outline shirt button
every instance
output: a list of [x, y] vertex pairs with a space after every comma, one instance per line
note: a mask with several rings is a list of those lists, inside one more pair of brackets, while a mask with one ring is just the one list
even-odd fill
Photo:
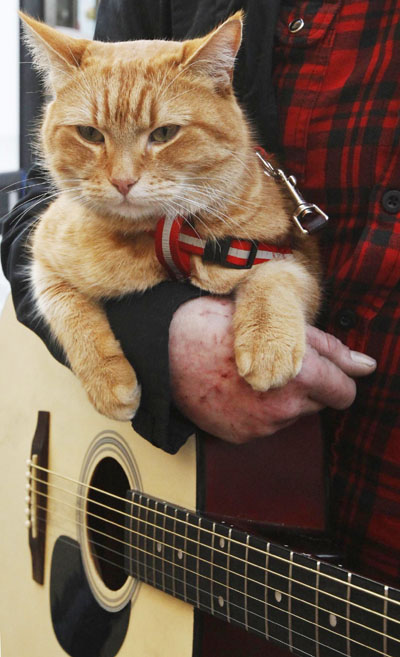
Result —
[[289, 27], [289, 32], [294, 33], [298, 32], [303, 29], [304, 25], [304, 20], [300, 18], [299, 18], [290, 22]]
[[385, 211], [389, 213], [394, 214], [400, 212], [400, 191], [396, 190], [388, 190], [383, 194], [382, 201], [382, 205]]
[[349, 329], [354, 328], [357, 322], [357, 317], [356, 312], [350, 309], [346, 309], [338, 313], [337, 320], [341, 328], [345, 329]]

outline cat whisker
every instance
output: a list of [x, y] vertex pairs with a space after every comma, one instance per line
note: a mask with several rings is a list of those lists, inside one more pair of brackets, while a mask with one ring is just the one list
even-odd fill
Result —
[[227, 151], [230, 156], [237, 160], [248, 173], [251, 173], [251, 170], [248, 164], [241, 159], [234, 151], [228, 150]]
[[[211, 228], [204, 222], [199, 214], [193, 212], [190, 216], [194, 218], [207, 229], [207, 231], [211, 236], [214, 240], [218, 241], [218, 239], [213, 232]], [[171, 206], [177, 214], [182, 214], [182, 208], [179, 203], [170, 202]], [[195, 227], [188, 217], [184, 218], [187, 222], [196, 233], [199, 238], [202, 239], [200, 235], [197, 231]]]
[[[46, 192], [42, 194], [37, 197], [36, 201], [33, 201], [33, 199], [29, 199], [26, 201], [22, 201], [19, 207], [23, 209], [24, 205], [27, 205], [26, 209], [21, 214], [17, 214], [12, 223], [16, 226], [24, 219], [27, 214], [39, 205], [43, 203], [48, 204], [52, 199], [57, 198], [60, 194], [60, 190], [55, 190], [57, 191]], [[3, 219], [6, 220], [15, 209], [14, 207]], [[71, 191], [76, 191], [80, 189], [78, 187]]]
[[[235, 223], [236, 225], [241, 227], [242, 224], [233, 219], [232, 217], [224, 212], [217, 207], [226, 209], [227, 205], [232, 204], [232, 200], [229, 195], [228, 199], [219, 198], [219, 197], [212, 194], [215, 190], [211, 189], [207, 191], [203, 191], [196, 188], [190, 188], [190, 186], [186, 186], [183, 191], [187, 191], [199, 194], [209, 200], [212, 196], [212, 206], [209, 202], [206, 207], [208, 212], [218, 213], [221, 218], [223, 217], [227, 219], [229, 223]], [[235, 209], [241, 207], [245, 212], [248, 208], [242, 206], [236, 202], [234, 203]]]
[[[40, 186], [44, 182], [41, 178], [41, 182], [29, 184], [22, 184], [22, 185], [19, 183], [22, 181], [17, 181], [6, 186], [1, 188], [1, 193], [19, 192], [36, 187]], [[14, 186], [18, 184], [20, 184], [17, 188]]]
[[241, 197], [231, 192], [231, 190], [224, 190], [215, 186], [209, 185], [202, 185], [201, 188], [197, 186], [185, 185], [185, 189], [202, 193], [208, 197], [212, 196], [214, 201], [225, 205], [233, 202], [234, 200], [235, 207], [240, 207], [244, 209], [254, 209], [259, 207], [258, 205], [250, 201], [243, 200]]
[[[40, 195], [36, 201], [32, 203], [32, 199], [25, 202], [22, 202], [20, 206], [21, 210], [23, 209], [24, 205], [28, 204], [28, 207], [24, 209], [24, 211], [20, 214], [16, 215], [12, 221], [13, 225], [18, 226], [22, 221], [25, 218], [26, 214], [32, 210], [40, 204], [49, 200], [56, 196], [55, 194], [50, 194], [46, 193], [41, 195]], [[13, 211], [13, 210], [6, 214], [3, 218], [4, 221], [8, 219]]]
[[[221, 221], [225, 225], [229, 228], [236, 226], [242, 230], [244, 226], [239, 222], [214, 207], [209, 206], [195, 201], [186, 197], [175, 195], [175, 198], [185, 201], [189, 204], [193, 203], [202, 210], [203, 215], [206, 214], [208, 219], [214, 217]], [[202, 220], [201, 222], [210, 232], [211, 228], [210, 225]], [[247, 234], [242, 239], [247, 239], [251, 241], [252, 237]], [[185, 209], [187, 210], [187, 206]]]

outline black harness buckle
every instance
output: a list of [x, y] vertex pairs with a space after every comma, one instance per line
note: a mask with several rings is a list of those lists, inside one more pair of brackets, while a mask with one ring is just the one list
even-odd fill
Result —
[[220, 241], [212, 240], [207, 240], [204, 248], [204, 252], [202, 257], [203, 261], [221, 265], [223, 267], [235, 269], [251, 269], [254, 264], [258, 248], [258, 244], [257, 241], [242, 240], [251, 246], [246, 265], [236, 264], [228, 261], [227, 259], [232, 241], [241, 241], [237, 238], [227, 237]]

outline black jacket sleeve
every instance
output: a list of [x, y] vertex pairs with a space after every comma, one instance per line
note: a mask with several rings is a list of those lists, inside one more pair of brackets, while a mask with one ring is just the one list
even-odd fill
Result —
[[45, 174], [38, 166], [33, 166], [26, 179], [26, 187], [27, 193], [8, 215], [2, 219], [1, 224], [2, 239], [1, 244], [1, 260], [4, 273], [10, 283], [17, 319], [37, 333], [46, 344], [55, 358], [65, 364], [66, 358], [60, 346], [53, 340], [46, 324], [34, 311], [33, 301], [28, 277], [29, 255], [28, 243], [30, 233], [40, 214], [47, 206], [52, 195], [51, 188]]

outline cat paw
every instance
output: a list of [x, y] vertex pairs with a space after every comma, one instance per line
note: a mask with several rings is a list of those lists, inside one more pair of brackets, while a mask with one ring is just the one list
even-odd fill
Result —
[[251, 386], [256, 391], [264, 392], [272, 388], [277, 388], [284, 385], [298, 374], [300, 370], [305, 351], [305, 335], [285, 335], [279, 338], [272, 338], [267, 335], [254, 334], [251, 336], [247, 335], [237, 336], [235, 343], [235, 355], [238, 372]]
[[140, 402], [141, 392], [141, 388], [137, 381], [134, 370], [124, 356], [120, 355], [105, 359], [101, 366], [96, 368], [96, 373], [92, 373], [88, 381], [83, 382], [90, 400], [97, 410], [102, 414], [112, 419], [120, 421], [129, 421], [134, 417]]

